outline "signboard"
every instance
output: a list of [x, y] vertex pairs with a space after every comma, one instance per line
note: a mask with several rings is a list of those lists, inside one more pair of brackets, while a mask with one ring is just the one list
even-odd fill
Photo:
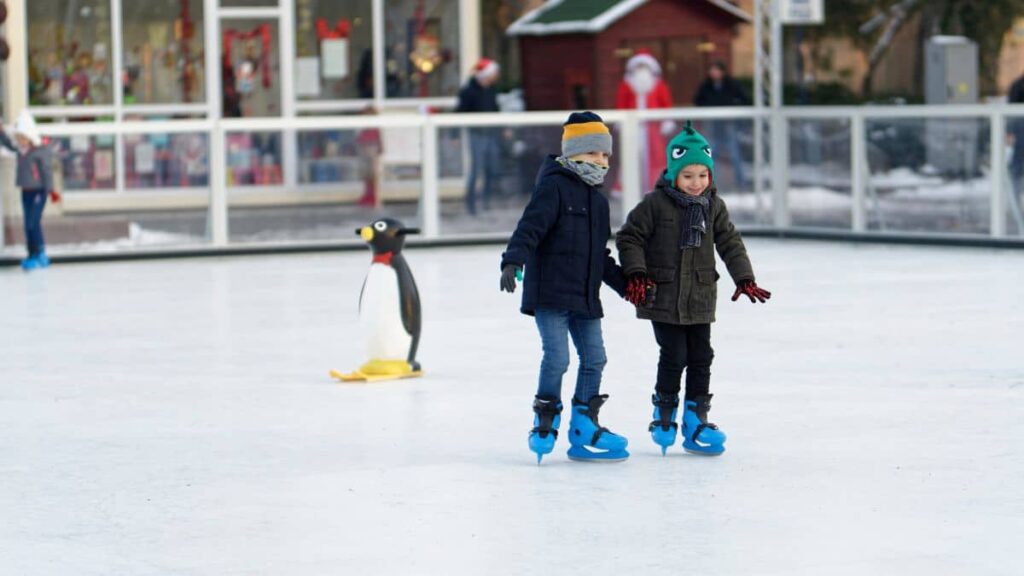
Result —
[[824, 11], [824, 0], [780, 0], [780, 18], [782, 23], [794, 25], [823, 24], [825, 16]]

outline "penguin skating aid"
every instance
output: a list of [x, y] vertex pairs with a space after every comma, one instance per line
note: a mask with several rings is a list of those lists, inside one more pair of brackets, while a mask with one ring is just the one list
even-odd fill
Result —
[[374, 255], [361, 291], [359, 305], [359, 325], [369, 360], [354, 372], [346, 373], [335, 370], [330, 371], [331, 376], [344, 382], [372, 382], [422, 376], [422, 372], [416, 358], [421, 326], [421, 316], [419, 294], [411, 272], [401, 252], [406, 235], [418, 233], [416, 229], [404, 227], [401, 222], [387, 217], [355, 231], [369, 244]]

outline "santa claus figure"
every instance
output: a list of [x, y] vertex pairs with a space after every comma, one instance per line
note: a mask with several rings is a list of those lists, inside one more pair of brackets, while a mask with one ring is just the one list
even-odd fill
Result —
[[[662, 71], [658, 62], [648, 50], [640, 49], [627, 62], [624, 78], [619, 86], [616, 99], [616, 109], [649, 109], [668, 108], [672, 106], [672, 99], [667, 85], [662, 78]], [[666, 136], [671, 134], [675, 125], [670, 121], [665, 121], [659, 125], [649, 122], [642, 123], [639, 146], [642, 163], [642, 184], [644, 192], [650, 192], [666, 165], [665, 150]]]

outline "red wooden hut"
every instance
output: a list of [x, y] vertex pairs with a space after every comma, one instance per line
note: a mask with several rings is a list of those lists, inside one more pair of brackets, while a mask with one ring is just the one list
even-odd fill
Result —
[[721, 60], [727, 63], [731, 61], [731, 44], [737, 24], [753, 22], [751, 16], [726, 0], [550, 0], [513, 23], [507, 30], [507, 34], [518, 37], [520, 42], [523, 89], [527, 108], [533, 110], [600, 108], [614, 108], [617, 87], [623, 76], [625, 60], [644, 47], [659, 61], [676, 105], [689, 105], [711, 62]]

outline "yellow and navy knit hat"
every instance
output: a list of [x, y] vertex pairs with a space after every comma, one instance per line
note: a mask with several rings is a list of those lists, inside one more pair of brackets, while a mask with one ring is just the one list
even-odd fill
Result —
[[567, 121], [563, 124], [562, 151], [563, 156], [567, 158], [579, 154], [594, 152], [605, 152], [612, 155], [612, 142], [611, 133], [600, 116], [590, 111], [571, 113]]

